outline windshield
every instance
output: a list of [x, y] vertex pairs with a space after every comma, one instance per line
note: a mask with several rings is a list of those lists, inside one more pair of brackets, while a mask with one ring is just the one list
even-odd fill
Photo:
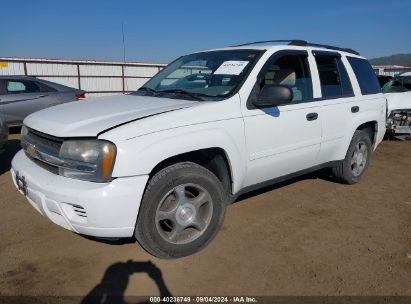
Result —
[[393, 79], [385, 84], [382, 89], [383, 93], [389, 93], [406, 92], [411, 91], [411, 77], [399, 77]]
[[262, 52], [258, 50], [229, 50], [227, 51], [214, 51], [191, 54], [180, 58], [170, 64], [145, 84], [136, 94], [140, 95], [157, 96], [173, 98], [176, 94], [179, 98], [184, 98], [204, 100], [222, 99], [234, 94], [248, 74], [257, 59]]

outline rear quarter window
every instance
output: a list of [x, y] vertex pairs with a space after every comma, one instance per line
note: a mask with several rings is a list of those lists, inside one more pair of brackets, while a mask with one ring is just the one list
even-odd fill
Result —
[[347, 57], [348, 60], [354, 72], [358, 82], [362, 95], [365, 95], [381, 93], [381, 89], [376, 75], [368, 61], [364, 59], [352, 57]]
[[56, 92], [57, 90], [53, 88], [48, 85], [44, 84], [46, 83], [37, 82], [37, 84], [40, 88], [41, 92]]

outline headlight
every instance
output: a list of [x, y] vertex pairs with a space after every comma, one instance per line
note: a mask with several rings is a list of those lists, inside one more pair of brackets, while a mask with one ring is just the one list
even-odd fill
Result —
[[59, 168], [59, 174], [67, 177], [90, 181], [97, 182], [105, 182], [113, 180], [111, 176], [116, 154], [116, 148], [114, 144], [110, 142], [101, 140], [91, 140], [85, 139], [83, 140], [67, 140], [63, 142], [60, 150], [59, 157], [63, 160], [63, 164]]
[[393, 124], [393, 120], [390, 116], [390, 118], [388, 118], [386, 122], [386, 126], [387, 128], [391, 128]]
[[28, 133], [28, 130], [26, 126], [24, 124], [21, 129], [21, 138], [26, 137]]

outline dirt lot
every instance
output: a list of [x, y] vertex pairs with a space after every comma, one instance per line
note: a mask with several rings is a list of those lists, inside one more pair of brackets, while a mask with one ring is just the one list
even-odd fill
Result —
[[13, 187], [9, 172], [11, 157], [19, 148], [18, 135], [13, 135], [6, 153], [0, 157], [0, 295], [101, 295], [105, 294], [132, 295], [264, 295], [411, 295], [411, 255], [411, 232], [411, 142], [384, 142], [375, 153], [369, 170], [362, 182], [353, 186], [340, 185], [326, 179], [324, 174], [313, 174], [254, 193], [229, 207], [223, 228], [211, 245], [196, 255], [178, 260], [159, 260], [149, 255], [136, 243], [130, 242], [110, 244], [89, 240], [58, 227], [39, 215]]

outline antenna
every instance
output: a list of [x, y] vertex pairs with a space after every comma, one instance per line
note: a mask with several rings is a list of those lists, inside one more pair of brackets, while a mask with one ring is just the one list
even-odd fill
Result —
[[122, 30], [122, 34], [123, 52], [123, 64], [124, 62], [123, 69], [123, 80], [125, 91], [127, 91], [128, 93], [127, 83], [124, 75], [126, 71], [126, 65], [125, 67], [126, 59], [126, 48], [125, 41], [124, 26], [124, 22], [121, 23]]
[[124, 22], [122, 22], [122, 35], [123, 51], [123, 60], [125, 64], [126, 61], [126, 52], [125, 41], [124, 26]]

